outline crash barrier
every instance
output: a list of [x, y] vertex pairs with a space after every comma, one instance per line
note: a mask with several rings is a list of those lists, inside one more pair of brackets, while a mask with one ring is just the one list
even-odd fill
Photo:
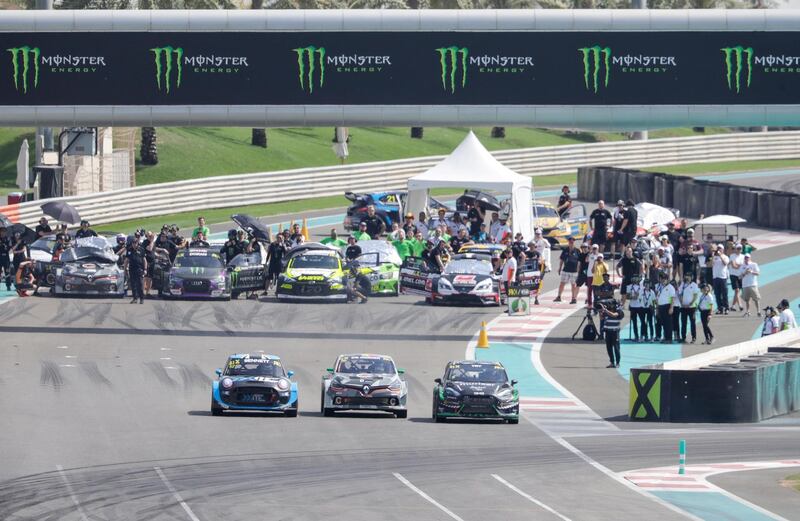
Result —
[[675, 361], [632, 369], [630, 378], [629, 417], [632, 421], [685, 422], [758, 422], [775, 416], [800, 410], [800, 347], [783, 346], [800, 340], [800, 330], [795, 329], [740, 344], [728, 346]]
[[[697, 218], [703, 215], [733, 214], [746, 220], [749, 224], [776, 229], [800, 230], [800, 194], [769, 189], [745, 187], [716, 181], [695, 179], [691, 177], [610, 167], [583, 167], [578, 169], [578, 187], [582, 199], [611, 201], [632, 199], [636, 202], [650, 202], [665, 207], [679, 209], [682, 216]], [[580, 191], [580, 186], [587, 186], [595, 194], [594, 198], [585, 197]]]
[[[439, 163], [446, 156], [436, 156], [391, 161], [216, 177], [159, 184], [88, 195], [56, 198], [73, 204], [83, 217], [96, 224], [156, 216], [169, 213], [297, 200], [342, 194], [346, 191], [376, 191], [405, 189], [407, 180]], [[785, 132], [726, 134], [707, 136], [596, 143], [499, 151], [492, 154], [504, 165], [521, 174], [533, 176], [568, 173], [589, 165], [613, 164], [617, 167], [637, 167], [717, 161], [772, 159], [800, 157], [800, 130]], [[18, 221], [31, 226], [41, 217], [40, 201], [20, 203]], [[600, 190], [607, 190], [605, 185], [583, 176], [579, 178], [578, 193], [585, 199], [596, 200]], [[653, 190], [664, 195], [663, 206], [672, 206], [671, 178], [655, 178]], [[626, 182], [614, 183], [614, 190], [629, 190]]]

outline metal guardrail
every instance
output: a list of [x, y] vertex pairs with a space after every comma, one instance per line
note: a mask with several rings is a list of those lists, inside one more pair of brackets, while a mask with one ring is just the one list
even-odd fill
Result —
[[[95, 225], [150, 217], [171, 213], [306, 199], [342, 194], [346, 191], [374, 191], [405, 188], [408, 178], [427, 170], [442, 160], [445, 156], [428, 157], [360, 164], [213, 177], [152, 185], [95, 194], [60, 198], [75, 206], [82, 216]], [[503, 164], [521, 174], [533, 177], [554, 174], [571, 173], [581, 166], [604, 165], [622, 167], [636, 167], [721, 161], [783, 159], [800, 157], [800, 131], [726, 134], [708, 136], [568, 145], [499, 151], [492, 154]], [[16, 221], [30, 225], [35, 224], [41, 216], [40, 201], [21, 203], [16, 210]]]

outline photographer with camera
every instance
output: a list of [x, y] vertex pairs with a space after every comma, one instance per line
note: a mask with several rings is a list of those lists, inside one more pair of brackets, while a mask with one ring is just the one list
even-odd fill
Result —
[[620, 341], [619, 334], [621, 325], [621, 321], [624, 317], [624, 312], [614, 299], [608, 300], [598, 300], [596, 304], [600, 314], [602, 323], [601, 328], [605, 338], [607, 353], [609, 357], [610, 363], [606, 368], [618, 368], [620, 363]]

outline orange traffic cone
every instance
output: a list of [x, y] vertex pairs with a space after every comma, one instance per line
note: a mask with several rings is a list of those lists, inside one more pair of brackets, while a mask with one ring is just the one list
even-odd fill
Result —
[[489, 342], [488, 335], [486, 329], [486, 322], [482, 320], [478, 341], [476, 347], [479, 348], [489, 348]]
[[309, 231], [307, 225], [307, 220], [304, 216], [302, 223], [301, 232], [306, 242], [310, 241], [309, 240]]

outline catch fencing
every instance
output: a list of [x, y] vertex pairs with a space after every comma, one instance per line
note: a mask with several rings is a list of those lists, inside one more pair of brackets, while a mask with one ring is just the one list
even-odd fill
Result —
[[[375, 191], [405, 189], [408, 178], [425, 171], [441, 161], [445, 155], [381, 162], [213, 177], [144, 186], [107, 192], [61, 198], [77, 208], [82, 217], [97, 225], [173, 213], [315, 198], [342, 194], [346, 191]], [[800, 130], [783, 132], [722, 134], [707, 136], [580, 144], [499, 151], [492, 154], [504, 165], [521, 174], [533, 177], [554, 174], [573, 173], [579, 168], [594, 165], [612, 165], [616, 167], [644, 167], [658, 165], [750, 160], [784, 159], [800, 157]], [[40, 201], [21, 203], [12, 210], [0, 208], [4, 213], [16, 215], [16, 221], [29, 225], [35, 224], [41, 216]]]

